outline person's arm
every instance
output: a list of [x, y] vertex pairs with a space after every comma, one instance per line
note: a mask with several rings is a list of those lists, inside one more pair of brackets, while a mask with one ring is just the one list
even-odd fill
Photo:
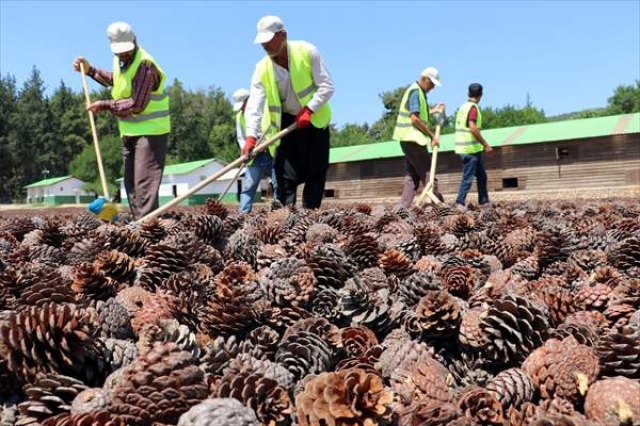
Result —
[[93, 112], [98, 112], [106, 110], [119, 117], [127, 117], [133, 114], [138, 114], [144, 110], [148, 104], [152, 92], [157, 89], [160, 82], [160, 73], [156, 66], [152, 63], [147, 61], [143, 61], [138, 68], [132, 82], [132, 94], [130, 98], [114, 100], [107, 100], [95, 102], [91, 105], [96, 105], [97, 111]]
[[419, 92], [417, 89], [412, 91], [409, 95], [408, 102], [409, 104], [408, 109], [410, 113], [410, 117], [412, 125], [424, 134], [430, 137], [433, 142], [435, 135], [429, 128], [424, 121], [421, 120], [419, 115], [420, 111], [420, 105]]
[[75, 71], [80, 72], [80, 66], [82, 63], [85, 73], [95, 81], [103, 86], [108, 87], [112, 86], [113, 82], [112, 73], [106, 70], [91, 66], [90, 62], [82, 56], [79, 56], [74, 59], [73, 64], [73, 68]]
[[261, 131], [261, 125], [262, 115], [264, 111], [264, 105], [266, 101], [266, 93], [261, 81], [258, 72], [254, 71], [251, 85], [249, 98], [245, 110], [246, 137], [252, 137], [257, 138]]
[[317, 88], [316, 92], [310, 101], [305, 106], [314, 112], [321, 108], [332, 96], [335, 90], [334, 83], [320, 53], [316, 47], [312, 45], [311, 51], [310, 51], [313, 80]]
[[469, 129], [472, 134], [476, 139], [476, 140], [482, 144], [486, 152], [491, 152], [492, 148], [486, 141], [483, 137], [480, 130], [477, 126], [477, 109], [474, 105], [469, 112], [468, 123]]

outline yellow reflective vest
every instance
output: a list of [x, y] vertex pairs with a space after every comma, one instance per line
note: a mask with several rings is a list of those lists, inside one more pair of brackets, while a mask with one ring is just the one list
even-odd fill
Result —
[[411, 141], [423, 146], [427, 146], [430, 138], [414, 126], [411, 121], [411, 114], [409, 110], [409, 99], [410, 93], [414, 90], [418, 91], [420, 107], [419, 118], [429, 127], [430, 116], [427, 102], [425, 94], [421, 87], [415, 82], [405, 92], [401, 101], [397, 120], [392, 139], [400, 141]]
[[170, 123], [169, 97], [165, 87], [166, 75], [150, 54], [139, 46], [134, 59], [125, 71], [121, 73], [118, 56], [114, 56], [113, 69], [113, 85], [111, 93], [114, 100], [131, 98], [132, 94], [133, 79], [140, 65], [144, 60], [153, 63], [160, 73], [161, 80], [157, 89], [151, 93], [150, 99], [146, 107], [138, 114], [133, 114], [127, 117], [118, 117], [118, 128], [121, 136], [132, 136], [159, 135], [169, 133], [171, 128]]
[[[309, 44], [303, 41], [291, 41], [287, 43], [289, 55], [289, 71], [293, 89], [299, 102], [302, 107], [306, 106], [318, 89], [314, 82], [311, 61], [311, 48]], [[266, 103], [268, 111], [268, 126], [267, 138], [281, 130], [282, 107], [274, 71], [272, 59], [267, 55], [257, 64], [256, 69], [266, 93]], [[331, 117], [331, 110], [328, 102], [314, 112], [311, 118], [311, 124], [318, 128], [324, 128], [329, 124]]]
[[473, 154], [484, 151], [483, 145], [478, 141], [472, 133], [468, 125], [468, 117], [472, 107], [475, 106], [477, 110], [477, 116], [476, 125], [480, 130], [482, 126], [482, 116], [479, 106], [474, 102], [469, 101], [464, 104], [461, 107], [457, 112], [455, 126], [455, 154]]

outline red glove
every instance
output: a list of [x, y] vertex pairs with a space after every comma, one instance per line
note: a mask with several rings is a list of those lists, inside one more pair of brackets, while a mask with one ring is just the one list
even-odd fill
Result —
[[246, 156], [247, 155], [249, 154], [256, 145], [256, 138], [252, 136], [250, 136], [245, 139], [245, 141], [244, 145], [242, 149], [242, 154]]
[[314, 112], [307, 107], [304, 107], [298, 114], [296, 118], [297, 128], [301, 129], [309, 125], [311, 120], [311, 116]]

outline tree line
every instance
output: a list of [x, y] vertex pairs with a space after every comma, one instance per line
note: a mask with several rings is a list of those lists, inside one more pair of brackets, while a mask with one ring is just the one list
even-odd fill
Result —
[[[24, 186], [47, 177], [57, 177], [71, 174], [87, 182], [87, 189], [101, 192], [94, 149], [82, 91], [73, 90], [62, 82], [50, 96], [46, 96], [46, 87], [38, 69], [34, 67], [28, 79], [19, 88], [14, 75], [0, 76], [0, 202], [22, 201], [25, 197]], [[185, 90], [183, 83], [175, 79], [169, 87], [172, 129], [169, 139], [167, 165], [213, 157], [228, 162], [239, 156], [235, 132], [235, 120], [230, 101], [219, 87], [197, 90]], [[620, 85], [608, 100], [607, 107], [595, 110], [587, 110], [556, 117], [546, 117], [544, 111], [531, 105], [520, 107], [508, 105], [499, 108], [483, 107], [483, 125], [485, 129], [546, 122], [556, 119], [584, 118], [640, 111], [640, 80], [633, 85]], [[347, 124], [339, 128], [332, 124], [332, 147], [345, 146], [391, 140], [399, 104], [406, 86], [379, 94], [384, 110], [382, 116], [372, 124]], [[101, 114], [96, 117], [97, 130], [107, 179], [112, 190], [117, 186], [115, 180], [122, 175], [121, 141], [118, 135], [116, 119], [110, 114]], [[110, 90], [105, 88], [91, 93], [91, 99], [109, 99]], [[443, 133], [454, 132], [452, 118], [456, 114], [452, 114], [443, 129]]]

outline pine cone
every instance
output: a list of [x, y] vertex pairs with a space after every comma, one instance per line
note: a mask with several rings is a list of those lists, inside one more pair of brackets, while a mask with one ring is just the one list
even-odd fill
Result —
[[329, 343], [314, 333], [307, 331], [300, 331], [290, 335], [282, 340], [276, 353], [275, 361], [285, 366], [298, 380], [309, 374], [316, 374], [324, 371], [328, 371], [333, 365], [333, 352]]
[[111, 249], [123, 252], [132, 257], [139, 257], [144, 253], [149, 243], [140, 234], [135, 231], [128, 230], [127, 228], [110, 224], [101, 226], [94, 231], [95, 237], [98, 244], [102, 249]]
[[621, 375], [630, 378], [640, 378], [640, 324], [634, 324], [630, 323], [627, 325], [621, 325], [613, 327], [601, 337], [600, 341], [597, 347], [597, 351], [603, 374], [607, 376]]
[[500, 364], [508, 364], [522, 360], [534, 349], [542, 344], [548, 335], [548, 324], [546, 316], [529, 301], [519, 296], [508, 295], [503, 298], [495, 301], [492, 307], [481, 317], [480, 326], [483, 332], [485, 344], [482, 351], [490, 359]]
[[19, 404], [18, 407], [23, 417], [20, 423], [30, 421], [36, 423], [41, 421], [48, 417], [69, 411], [72, 401], [79, 393], [88, 388], [81, 381], [67, 376], [52, 374], [36, 374], [35, 381], [24, 388], [27, 396], [28, 400]]
[[521, 369], [517, 368], [512, 368], [503, 371], [490, 380], [486, 387], [488, 391], [492, 392], [501, 404], [505, 412], [511, 407], [519, 408], [523, 403], [532, 401], [536, 391], [536, 386], [531, 377]]
[[461, 305], [458, 299], [453, 296], [446, 291], [430, 290], [420, 300], [415, 310], [419, 322], [425, 334], [429, 338], [446, 338], [452, 336], [457, 332], [461, 317]]
[[223, 237], [223, 225], [222, 218], [215, 215], [190, 214], [183, 220], [179, 222], [185, 229], [195, 235], [198, 240], [205, 244], [214, 245], [220, 241]]
[[314, 250], [306, 261], [308, 266], [312, 269], [320, 287], [326, 287], [341, 288], [346, 280], [352, 276], [352, 272], [345, 268], [347, 262], [343, 262], [340, 256], [333, 256], [328, 253], [323, 253], [317, 250]]
[[596, 378], [599, 372], [598, 359], [593, 348], [579, 344], [575, 338], [569, 336], [561, 341], [553, 338], [547, 340], [544, 345], [531, 353], [523, 363], [522, 368], [531, 377], [538, 387], [542, 398], [548, 399], [559, 397], [575, 403], [585, 394], [589, 386]]
[[106, 338], [125, 339], [133, 337], [133, 330], [131, 326], [131, 317], [125, 307], [120, 304], [113, 298], [112, 298], [103, 303], [102, 302], [97, 305], [98, 316], [101, 327], [101, 336]]
[[601, 422], [602, 424], [616, 426], [640, 424], [640, 382], [624, 377], [616, 377], [597, 381], [590, 386], [584, 405], [584, 410], [587, 418]]
[[160, 286], [162, 282], [173, 274], [178, 273], [186, 269], [189, 265], [187, 257], [182, 250], [163, 244], [156, 244], [148, 248], [144, 260], [144, 266], [138, 279], [137, 284], [150, 291], [154, 291]]
[[126, 426], [127, 424], [124, 418], [113, 414], [105, 410], [102, 410], [93, 412], [74, 415], [68, 414], [62, 414], [48, 419], [43, 422], [41, 426]]
[[607, 285], [598, 283], [583, 283], [579, 288], [575, 295], [575, 303], [579, 310], [588, 310], [586, 311], [596, 310], [601, 312], [606, 309], [612, 289]]
[[30, 306], [42, 306], [48, 303], [68, 303], [72, 304], [77, 303], [85, 304], [86, 300], [83, 296], [76, 297], [70, 285], [70, 280], [63, 278], [58, 271], [46, 268], [44, 269], [32, 269], [18, 273], [15, 277], [15, 283], [8, 283], [7, 294], [8, 299], [5, 303], [11, 307], [11, 300], [14, 296], [10, 293], [15, 293], [17, 297], [15, 309], [22, 310]]
[[476, 282], [474, 271], [470, 266], [456, 266], [452, 267], [446, 267], [442, 269], [441, 273], [444, 289], [454, 296], [461, 298], [465, 300], [468, 298]]
[[460, 343], [465, 347], [477, 350], [484, 346], [484, 335], [480, 326], [481, 317], [484, 317], [483, 313], [486, 309], [481, 306], [477, 306], [470, 309], [465, 310], [462, 314], [460, 325], [460, 331], [458, 337]]
[[418, 243], [422, 248], [422, 254], [438, 256], [447, 253], [448, 250], [441, 240], [441, 229], [433, 225], [428, 225], [422, 224], [413, 229]]
[[229, 213], [225, 205], [217, 199], [213, 198], [207, 198], [205, 205], [205, 210], [206, 214], [219, 217], [221, 220], [225, 220]]
[[538, 259], [535, 254], [515, 263], [511, 268], [512, 272], [520, 275], [528, 280], [532, 280], [538, 277], [540, 272], [540, 268], [539, 264]]
[[452, 401], [453, 395], [450, 388], [454, 381], [446, 367], [430, 356], [418, 360], [414, 363], [402, 363], [399, 368], [392, 372], [390, 379], [391, 384], [396, 394], [400, 396], [400, 402], [406, 406], [421, 398], [427, 398], [444, 403]]
[[245, 407], [240, 401], [234, 398], [212, 398], [204, 401], [192, 407], [185, 413], [180, 418], [177, 426], [259, 426], [258, 420], [254, 411], [250, 408]]
[[415, 401], [409, 406], [400, 411], [400, 420], [399, 424], [405, 426], [449, 426], [462, 415], [458, 407], [450, 403], [445, 403], [425, 397]]
[[138, 351], [136, 345], [131, 341], [108, 338], [101, 341], [104, 345], [106, 353], [108, 354], [107, 359], [110, 365], [110, 370], [115, 371], [130, 364], [138, 355]]
[[248, 354], [257, 359], [274, 359], [280, 339], [280, 335], [273, 329], [267, 326], [261, 326], [251, 331], [244, 342], [240, 346], [240, 352]]
[[564, 261], [568, 257], [566, 247], [567, 241], [564, 235], [559, 230], [547, 230], [538, 238], [535, 252], [539, 260], [539, 264], [543, 268], [557, 261]]
[[75, 268], [74, 281], [71, 287], [75, 293], [79, 293], [95, 300], [106, 300], [116, 295], [116, 283], [112, 278], [106, 277], [102, 271], [96, 268], [93, 264], [83, 263]]
[[241, 373], [237, 375], [227, 375], [223, 377], [215, 393], [215, 397], [229, 397], [237, 399], [256, 413], [257, 417], [261, 424], [287, 424], [290, 420], [290, 415], [292, 411], [291, 402], [286, 390], [279, 386], [275, 380], [269, 379], [255, 374]]
[[207, 397], [208, 391], [203, 371], [193, 364], [195, 360], [191, 354], [185, 351], [179, 351], [173, 343], [156, 343], [147, 352], [139, 355], [122, 373], [122, 379], [112, 391], [113, 396], [110, 411], [123, 417], [129, 426], [149, 426], [154, 422], [169, 424], [175, 424], [181, 415], [191, 407]]
[[388, 276], [394, 275], [400, 279], [404, 279], [413, 273], [412, 263], [403, 253], [396, 249], [389, 249], [384, 252], [379, 261], [380, 266]]
[[401, 307], [398, 303], [394, 304], [394, 302], [389, 296], [389, 291], [384, 289], [373, 292], [367, 289], [365, 285], [357, 278], [347, 280], [345, 287], [339, 290], [341, 310], [346, 323], [354, 325], [364, 325], [379, 334], [386, 334], [390, 329], [394, 327]]
[[240, 348], [238, 340], [236, 336], [224, 337], [220, 336], [205, 345], [203, 354], [200, 358], [201, 369], [206, 373], [210, 375], [221, 375], [223, 369], [240, 353]]
[[364, 326], [357, 326], [353, 327], [349, 327], [343, 328], [340, 332], [341, 341], [347, 356], [354, 357], [364, 356], [368, 349], [378, 344], [378, 341], [374, 333], [368, 328]]
[[340, 297], [336, 290], [329, 288], [317, 292], [310, 302], [311, 306], [310, 311], [316, 316], [323, 317], [333, 322], [340, 316], [339, 309]]
[[338, 424], [346, 426], [386, 424], [391, 420], [392, 414], [390, 404], [393, 399], [392, 393], [385, 391], [382, 381], [379, 376], [371, 375], [360, 369], [355, 369], [332, 373], [323, 373], [309, 380], [301, 393], [296, 396], [295, 403], [299, 426], [320, 426], [324, 424]]
[[411, 338], [407, 335], [397, 340], [391, 340], [388, 338], [393, 337], [394, 330], [387, 338], [383, 344], [386, 347], [379, 358], [382, 376], [388, 379], [397, 370], [401, 368], [410, 371], [419, 360], [432, 357], [432, 353], [429, 348], [425, 343], [419, 343], [410, 339]]
[[265, 359], [260, 360], [246, 353], [242, 353], [228, 363], [223, 372], [223, 376], [234, 375], [244, 373], [261, 376], [276, 381], [278, 385], [287, 390], [292, 390], [296, 382], [294, 375], [281, 364]]
[[569, 291], [557, 286], [547, 284], [542, 288], [541, 293], [542, 298], [549, 308], [549, 318], [551, 326], [557, 326], [563, 322], [568, 315], [574, 313], [577, 309], [573, 295]]
[[608, 247], [606, 254], [608, 263], [619, 269], [624, 271], [633, 267], [640, 267], [640, 236], [636, 235], [625, 239]]
[[393, 279], [393, 277], [389, 278], [387, 277], [382, 269], [378, 267], [373, 267], [371, 268], [367, 268], [362, 270], [357, 273], [356, 277], [360, 279], [366, 286], [369, 290], [375, 291], [383, 289], [388, 289], [391, 291], [395, 291], [397, 284], [397, 280]]
[[124, 307], [131, 316], [135, 315], [153, 296], [153, 294], [141, 287], [137, 286], [122, 288], [115, 297], [115, 301]]
[[124, 253], [113, 250], [100, 252], [93, 264], [96, 269], [100, 271], [106, 276], [121, 283], [128, 283], [133, 280], [135, 273], [135, 265], [134, 261], [131, 257]]
[[0, 323], [0, 356], [6, 360], [8, 369], [25, 381], [32, 381], [38, 373], [53, 373], [81, 379], [88, 384], [100, 381], [106, 366], [99, 342], [93, 338], [95, 331], [95, 324], [88, 314], [74, 305], [45, 304], [41, 307], [32, 307], [20, 313], [10, 313], [5, 321]]
[[463, 412], [465, 417], [472, 419], [478, 423], [484, 425], [502, 425], [504, 420], [503, 415], [502, 405], [496, 398], [493, 393], [485, 389], [480, 388], [476, 388], [468, 391], [461, 396], [458, 402], [459, 409]]
[[381, 253], [381, 248], [374, 234], [358, 234], [351, 237], [346, 246], [345, 251], [348, 256], [362, 269], [377, 266]]
[[304, 261], [293, 259], [283, 259], [285, 260], [275, 262], [269, 270], [259, 280], [262, 289], [269, 300], [279, 306], [292, 306], [297, 307], [305, 305], [309, 300], [314, 292], [317, 281], [311, 268], [306, 265]]

